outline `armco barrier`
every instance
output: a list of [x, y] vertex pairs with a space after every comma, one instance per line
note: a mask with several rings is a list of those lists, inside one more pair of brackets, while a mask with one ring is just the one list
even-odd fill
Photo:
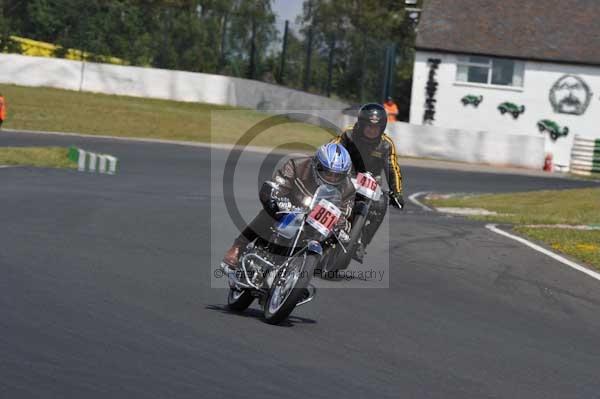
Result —
[[570, 169], [572, 173], [582, 175], [590, 175], [594, 173], [600, 173], [600, 139], [587, 139], [575, 136], [571, 154], [571, 164]]
[[398, 153], [403, 156], [418, 157], [465, 162], [528, 168], [541, 170], [544, 164], [545, 150], [544, 137], [536, 135], [500, 134], [490, 132], [455, 130], [423, 125], [413, 125], [401, 122], [393, 122], [388, 128], [388, 132], [395, 141]]

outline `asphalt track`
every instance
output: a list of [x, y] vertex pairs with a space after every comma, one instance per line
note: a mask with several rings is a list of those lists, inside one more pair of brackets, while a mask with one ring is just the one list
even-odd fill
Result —
[[[373, 262], [390, 263], [388, 289], [343, 289], [322, 289], [314, 302], [296, 310], [289, 322], [278, 328], [262, 323], [257, 306], [240, 316], [224, 309], [226, 290], [211, 288], [214, 253], [223, 253], [236, 232], [213, 221], [228, 218], [218, 212], [224, 201], [210, 174], [226, 157], [226, 152], [190, 147], [0, 132], [0, 145], [79, 145], [87, 149], [119, 156], [121, 171], [115, 176], [23, 167], [0, 170], [0, 398], [272, 398], [291, 397], [324, 398], [597, 398], [600, 391], [600, 283], [526, 247], [486, 230], [482, 223], [425, 212], [409, 203], [406, 213], [390, 212], [390, 256], [369, 252]], [[406, 192], [497, 192], [576, 187], [595, 183], [570, 180], [404, 167]], [[256, 211], [258, 155], [247, 154], [238, 166], [240, 207], [245, 215]]]

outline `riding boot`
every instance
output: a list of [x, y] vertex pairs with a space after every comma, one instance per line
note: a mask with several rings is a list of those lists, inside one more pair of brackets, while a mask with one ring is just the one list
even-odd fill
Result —
[[236, 239], [230, 248], [226, 252], [222, 261], [224, 263], [231, 269], [234, 270], [238, 268], [239, 264], [239, 259], [240, 253], [243, 247], [247, 245], [249, 241], [242, 235]]

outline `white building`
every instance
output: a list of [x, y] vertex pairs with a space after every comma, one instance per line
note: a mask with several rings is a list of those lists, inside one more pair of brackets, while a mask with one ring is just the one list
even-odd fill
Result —
[[600, 139], [600, 0], [427, 0], [425, 5], [418, 32], [410, 117], [411, 124], [429, 124], [441, 127], [468, 130], [485, 131], [500, 134], [546, 135], [546, 152], [554, 154], [554, 165], [568, 167], [574, 135]]

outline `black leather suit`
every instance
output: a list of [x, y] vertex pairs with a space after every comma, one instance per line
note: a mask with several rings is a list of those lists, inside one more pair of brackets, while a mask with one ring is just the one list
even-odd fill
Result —
[[[380, 177], [384, 172], [388, 183], [390, 191], [398, 195], [402, 195], [402, 176], [400, 168], [397, 161], [397, 155], [395, 146], [392, 139], [387, 135], [383, 133], [380, 140], [374, 142], [361, 139], [363, 137], [357, 132], [358, 124], [352, 128], [348, 129], [338, 137], [332, 140], [332, 143], [342, 144], [350, 154], [352, 161], [354, 174], [367, 171], [371, 173], [376, 177]], [[386, 214], [388, 202], [388, 198], [385, 194], [378, 202], [372, 204], [370, 210], [368, 218], [369, 223], [365, 228], [363, 233], [362, 240], [365, 245], [369, 244], [380, 226]]]

